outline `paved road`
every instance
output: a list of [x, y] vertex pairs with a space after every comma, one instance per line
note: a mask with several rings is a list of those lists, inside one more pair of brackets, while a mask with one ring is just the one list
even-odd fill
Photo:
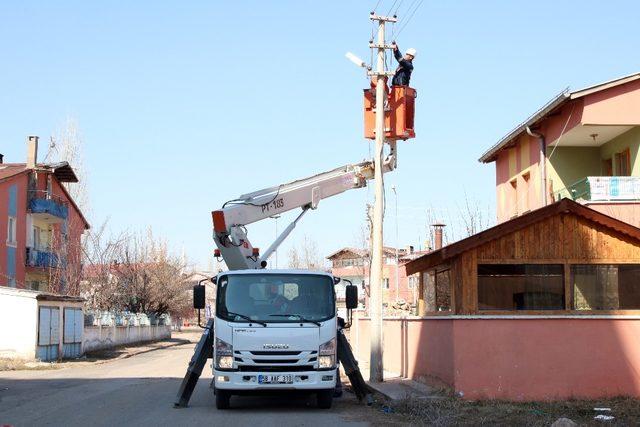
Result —
[[234, 425], [274, 426], [293, 425], [306, 426], [369, 425], [379, 416], [374, 409], [359, 405], [350, 392], [334, 402], [334, 407], [329, 410], [316, 409], [314, 398], [232, 397], [233, 410], [219, 411], [215, 409], [212, 392], [208, 387], [211, 377], [210, 367], [206, 370], [195, 391], [189, 408], [174, 409], [172, 405], [188, 361], [192, 355], [194, 344], [188, 344], [155, 351], [103, 364], [68, 368], [59, 370], [0, 372], [0, 425], [7, 424], [18, 426], [43, 425], [88, 426], [141, 425]]

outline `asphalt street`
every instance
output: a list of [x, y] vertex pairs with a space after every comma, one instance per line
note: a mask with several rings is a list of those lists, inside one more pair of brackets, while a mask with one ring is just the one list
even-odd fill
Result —
[[29, 426], [53, 425], [57, 426], [174, 425], [282, 426], [286, 425], [307, 426], [369, 425], [379, 423], [379, 412], [358, 403], [353, 394], [345, 392], [344, 397], [334, 400], [334, 408], [327, 410], [316, 409], [314, 397], [291, 396], [271, 397], [233, 397], [231, 410], [219, 410], [215, 408], [213, 392], [209, 387], [211, 376], [210, 364], [206, 369], [191, 399], [190, 407], [177, 409], [172, 405], [194, 347], [192, 343], [158, 350], [106, 363], [72, 367], [54, 370], [0, 372], [0, 425]]

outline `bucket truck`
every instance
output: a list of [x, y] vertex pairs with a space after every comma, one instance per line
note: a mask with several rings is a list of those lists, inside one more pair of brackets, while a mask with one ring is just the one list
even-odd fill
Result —
[[[212, 212], [215, 255], [223, 259], [230, 271], [221, 272], [211, 280], [216, 286], [215, 313], [206, 326], [177, 397], [176, 406], [186, 406], [207, 358], [213, 358], [213, 387], [218, 409], [229, 408], [231, 395], [266, 393], [290, 390], [316, 394], [319, 407], [330, 408], [338, 379], [338, 360], [342, 364], [359, 399], [371, 397], [341, 328], [350, 326], [350, 312], [358, 305], [357, 287], [349, 282], [345, 289], [345, 298], [348, 311], [347, 322], [337, 317], [335, 285], [341, 280], [323, 271], [265, 270], [269, 258], [309, 210], [317, 209], [321, 200], [354, 189], [365, 187], [374, 174], [373, 161], [364, 162], [347, 165], [303, 179], [243, 195], [224, 204], [222, 208]], [[299, 208], [300, 213], [263, 254], [249, 242], [246, 225]], [[194, 288], [194, 308], [204, 308], [204, 286]], [[384, 173], [395, 168], [395, 145], [383, 163]]]

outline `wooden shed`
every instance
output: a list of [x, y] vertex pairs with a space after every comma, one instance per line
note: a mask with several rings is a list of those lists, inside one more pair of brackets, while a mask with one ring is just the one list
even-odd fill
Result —
[[[406, 265], [408, 274], [419, 274], [419, 317], [386, 319], [383, 326], [385, 367], [406, 377], [446, 385], [465, 399], [547, 400], [580, 398], [598, 399], [616, 396], [640, 397], [640, 229], [569, 200], [564, 199], [417, 258]], [[368, 356], [370, 319], [358, 318], [352, 328], [355, 349], [359, 357]]]
[[528, 213], [421, 257], [407, 264], [407, 274], [420, 273], [419, 315], [474, 314], [587, 314], [640, 314], [640, 229], [567, 199]]

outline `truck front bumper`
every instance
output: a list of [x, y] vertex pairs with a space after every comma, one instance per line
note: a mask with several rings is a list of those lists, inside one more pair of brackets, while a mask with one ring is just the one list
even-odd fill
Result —
[[[240, 391], [263, 390], [313, 390], [332, 389], [336, 387], [337, 369], [331, 370], [296, 372], [252, 372], [222, 371], [214, 370], [214, 380], [215, 388], [223, 390], [236, 390]], [[289, 384], [259, 384], [259, 375], [291, 375], [293, 378], [293, 383]]]

